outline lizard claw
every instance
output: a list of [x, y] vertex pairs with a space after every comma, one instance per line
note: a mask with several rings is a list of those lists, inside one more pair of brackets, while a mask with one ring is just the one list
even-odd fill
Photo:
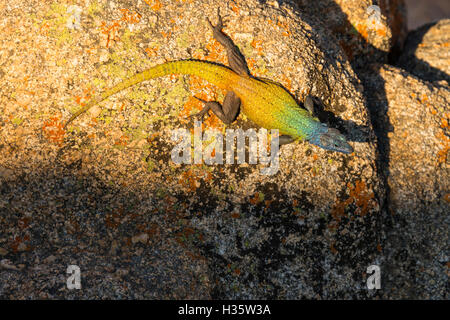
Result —
[[[190, 119], [200, 117], [200, 119], [202, 122], [205, 115], [208, 112], [209, 108], [203, 108], [202, 110], [194, 114], [190, 115], [184, 118], [186, 119]], [[208, 102], [196, 96], [192, 96], [196, 99], [206, 104]]]
[[226, 25], [227, 21], [226, 20], [227, 16], [223, 17], [220, 14], [220, 8], [218, 7], [217, 11], [218, 21], [217, 25], [214, 26], [208, 17], [206, 18], [209, 24], [213, 30], [217, 30], [219, 31], [223, 29]]
[[206, 104], [207, 103], [209, 102], [201, 98], [194, 95], [193, 94], [193, 98], [194, 98], [200, 101], [201, 102]]
[[[204, 116], [207, 115], [210, 108], [207, 106], [205, 106], [202, 110], [192, 115], [188, 116], [188, 118], [191, 118], [196, 117], [194, 118], [200, 117], [200, 120], [203, 121]], [[196, 99], [200, 101], [205, 104], [209, 103], [208, 102], [196, 96], [192, 96]]]
[[203, 119], [205, 115], [205, 112], [204, 114], [201, 110], [200, 112], [187, 116], [186, 119], [190, 119], [199, 117], [201, 122], [203, 122]]

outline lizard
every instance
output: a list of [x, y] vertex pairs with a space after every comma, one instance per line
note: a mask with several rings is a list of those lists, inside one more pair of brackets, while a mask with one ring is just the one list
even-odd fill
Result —
[[172, 74], [195, 75], [227, 91], [222, 105], [216, 101], [205, 101], [200, 99], [204, 104], [203, 109], [192, 116], [198, 116], [202, 119], [210, 110], [224, 123], [228, 125], [232, 123], [241, 111], [256, 124], [267, 129], [279, 129], [279, 145], [290, 143], [297, 140], [305, 140], [312, 144], [327, 150], [349, 154], [354, 151], [342, 133], [338, 130], [320, 122], [318, 118], [314, 116], [314, 105], [313, 98], [308, 95], [303, 104], [306, 109], [302, 108], [288, 91], [277, 82], [252, 76], [249, 70], [245, 59], [238, 48], [233, 42], [222, 30], [225, 26], [222, 18], [218, 9], [218, 23], [214, 26], [207, 17], [207, 21], [213, 31], [213, 36], [226, 50], [228, 60], [230, 67], [212, 62], [192, 59], [172, 61], [160, 64], [136, 74], [107, 90], [74, 113], [65, 124], [64, 128], [76, 118], [90, 108], [116, 93], [141, 82]]

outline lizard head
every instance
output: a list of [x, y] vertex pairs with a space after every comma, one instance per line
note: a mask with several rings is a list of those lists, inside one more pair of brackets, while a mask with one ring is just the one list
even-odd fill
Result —
[[333, 128], [329, 128], [326, 124], [321, 123], [321, 125], [318, 129], [308, 140], [311, 144], [316, 145], [324, 149], [349, 154], [353, 152], [353, 148], [349, 144], [346, 139], [344, 135], [340, 133], [337, 129]]

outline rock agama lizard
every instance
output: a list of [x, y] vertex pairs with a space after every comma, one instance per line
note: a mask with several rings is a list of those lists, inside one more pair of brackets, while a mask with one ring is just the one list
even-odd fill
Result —
[[292, 142], [298, 139], [305, 140], [324, 149], [348, 154], [354, 151], [345, 138], [336, 128], [330, 128], [313, 116], [313, 101], [311, 97], [307, 97], [304, 104], [308, 111], [300, 107], [290, 93], [279, 84], [269, 80], [256, 78], [250, 74], [245, 59], [233, 42], [222, 30], [224, 26], [222, 18], [218, 12], [218, 24], [215, 26], [207, 19], [216, 40], [225, 47], [230, 67], [210, 62], [197, 60], [182, 60], [164, 63], [150, 68], [127, 79], [106, 91], [72, 115], [70, 119], [66, 122], [65, 127], [81, 114], [110, 96], [124, 89], [144, 81], [171, 74], [178, 74], [195, 75], [227, 91], [222, 105], [215, 101], [205, 102], [204, 108], [194, 116], [202, 117], [210, 110], [222, 121], [226, 124], [231, 124], [236, 118], [240, 109], [251, 120], [258, 125], [267, 129], [278, 129], [280, 134], [279, 141], [280, 145]]

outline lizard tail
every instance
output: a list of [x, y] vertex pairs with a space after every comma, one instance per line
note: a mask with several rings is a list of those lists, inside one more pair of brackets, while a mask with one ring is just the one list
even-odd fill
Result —
[[230, 89], [231, 78], [232, 79], [239, 76], [230, 69], [224, 66], [209, 62], [193, 60], [182, 60], [178, 61], [168, 62], [153, 67], [139, 73], [125, 80], [113, 87], [107, 90], [97, 97], [92, 100], [78, 111], [74, 113], [66, 123], [64, 127], [66, 128], [74, 119], [92, 107], [118, 92], [141, 82], [171, 74], [177, 74], [196, 75], [223, 89]]

